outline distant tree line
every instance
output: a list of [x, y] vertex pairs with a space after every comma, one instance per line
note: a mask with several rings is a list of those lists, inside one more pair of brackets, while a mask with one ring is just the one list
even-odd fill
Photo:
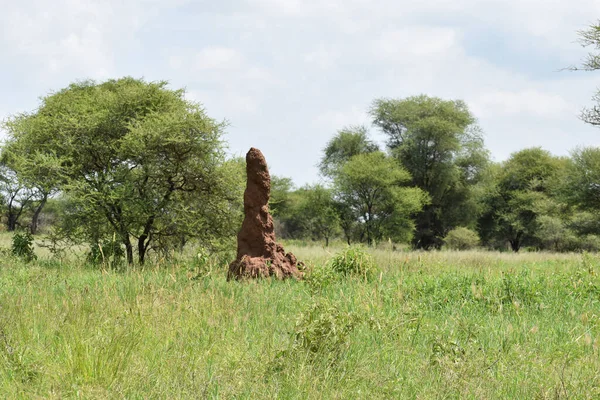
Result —
[[[461, 249], [477, 246], [518, 251], [524, 247], [557, 251], [600, 250], [600, 148], [592, 147], [574, 149], [569, 157], [557, 157], [538, 147], [514, 152], [507, 161], [493, 163], [484, 145], [482, 131], [465, 103], [426, 96], [417, 96], [400, 99], [375, 99], [369, 111], [372, 124], [387, 137], [386, 149], [380, 149], [369, 136], [368, 127], [354, 126], [341, 129], [325, 146], [319, 168], [326, 183], [294, 189], [289, 180], [278, 178], [287, 184], [276, 187], [276, 208], [279, 231], [289, 238], [308, 238], [323, 240], [325, 244], [336, 235], [348, 242], [364, 242], [369, 244], [378, 241], [410, 242], [415, 249], [437, 249], [446, 246]], [[581, 45], [594, 48], [582, 65], [570, 69], [591, 71], [600, 70], [600, 22], [580, 32]], [[592, 125], [600, 125], [600, 93], [594, 96], [595, 105], [582, 111], [581, 120]], [[319, 201], [310, 200], [318, 194]]]
[[[384, 241], [411, 244], [413, 248], [424, 249], [485, 247], [518, 251], [525, 247], [557, 251], [600, 250], [600, 148], [575, 148], [569, 157], [557, 157], [538, 147], [518, 151], [502, 162], [491, 162], [478, 122], [464, 102], [422, 95], [396, 99], [383, 98], [374, 100], [368, 112], [373, 126], [388, 138], [383, 149], [371, 139], [368, 126], [349, 126], [338, 131], [326, 144], [319, 164], [322, 183], [296, 188], [289, 178], [273, 176], [270, 205], [278, 233], [283, 237], [320, 241], [327, 246], [332, 239], [371, 245]], [[12, 116], [2, 123], [7, 137], [0, 154], [0, 188], [2, 220], [8, 232], [23, 228], [37, 234], [42, 220], [50, 249], [55, 250], [74, 245], [89, 245], [91, 258], [112, 256], [143, 264], [149, 252], [165, 255], [180, 250], [192, 239], [210, 249], [232, 245], [243, 214], [242, 200], [245, 181], [243, 160], [226, 158], [222, 136], [224, 124], [210, 119], [200, 105], [185, 98], [185, 91], [168, 89], [166, 82], [148, 82], [128, 77], [99, 83], [92, 81], [78, 82], [42, 98], [37, 110]], [[600, 47], [600, 24], [579, 33], [584, 46]], [[581, 119], [590, 124], [599, 125], [600, 95], [595, 96], [596, 105], [582, 111]], [[592, 52], [579, 70], [600, 70], [599, 55]]]
[[320, 240], [326, 245], [333, 236], [342, 237], [347, 243], [358, 242], [371, 243], [379, 241], [410, 242], [415, 249], [439, 249], [445, 244], [450, 247], [461, 248], [479, 245], [494, 249], [510, 249], [516, 252], [524, 247], [557, 251], [600, 250], [600, 148], [585, 148], [573, 150], [571, 157], [557, 157], [540, 148], [525, 149], [512, 154], [508, 160], [496, 163], [490, 161], [489, 152], [485, 149], [480, 128], [464, 103], [423, 96], [402, 99], [377, 99], [370, 110], [373, 124], [389, 137], [384, 153], [370, 139], [366, 127], [351, 127], [340, 130], [325, 147], [319, 168], [327, 183], [294, 189], [288, 179], [276, 178], [275, 192], [273, 204], [280, 232], [287, 237]]

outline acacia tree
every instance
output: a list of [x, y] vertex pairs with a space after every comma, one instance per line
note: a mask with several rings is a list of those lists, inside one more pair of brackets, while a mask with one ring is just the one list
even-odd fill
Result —
[[49, 198], [58, 192], [57, 188], [60, 178], [58, 167], [52, 160], [47, 158], [44, 154], [30, 151], [34, 145], [24, 140], [18, 142], [14, 141], [9, 141], [2, 150], [1, 162], [5, 171], [10, 171], [12, 183], [12, 186], [16, 184], [21, 186], [23, 191], [27, 193], [25, 207], [31, 209], [31, 221], [29, 227], [31, 234], [36, 234], [38, 229], [38, 223], [40, 215]]
[[557, 181], [564, 163], [561, 159], [554, 157], [548, 152], [539, 148], [531, 148], [522, 150], [511, 155], [509, 159], [501, 165], [497, 172], [496, 183], [485, 196], [486, 211], [482, 214], [479, 225], [481, 235], [486, 243], [496, 240], [501, 243], [509, 243], [512, 250], [517, 253], [524, 243], [537, 244], [538, 240], [538, 229], [542, 226], [541, 221], [548, 227], [548, 221], [539, 218], [556, 214], [560, 206], [554, 198], [555, 191], [558, 186]]
[[411, 188], [402, 186], [410, 181], [410, 174], [392, 159], [381, 152], [373, 152], [354, 156], [342, 166], [336, 175], [335, 184], [338, 199], [351, 209], [357, 221], [364, 229], [366, 242], [370, 245], [376, 240], [382, 239], [386, 235], [392, 239], [400, 241], [410, 239], [414, 230], [412, 215], [420, 210], [426, 202], [427, 195], [418, 188]]
[[369, 153], [379, 151], [378, 146], [368, 136], [368, 131], [366, 127], [362, 126], [350, 126], [339, 130], [335, 136], [329, 141], [323, 151], [323, 156], [319, 164], [319, 168], [322, 175], [328, 178], [333, 178], [342, 165], [355, 155]]
[[482, 134], [467, 106], [463, 101], [447, 101], [439, 98], [422, 95], [400, 99], [378, 99], [374, 101], [370, 111], [373, 121], [388, 137], [388, 147], [401, 166], [409, 172], [412, 178], [412, 184], [420, 188], [429, 194], [431, 201], [417, 216], [417, 231], [413, 242], [416, 247], [423, 248], [440, 247], [447, 232], [457, 226], [474, 227], [479, 209], [472, 194], [476, 186], [482, 179], [484, 171], [488, 163], [488, 154], [483, 145]]
[[565, 190], [564, 193], [570, 203], [576, 205], [579, 210], [587, 212], [596, 217], [591, 220], [598, 221], [600, 214], [600, 148], [594, 147], [587, 147], [577, 149], [572, 152], [569, 164], [567, 168], [567, 177], [564, 181]]
[[[353, 157], [360, 154], [365, 154], [379, 151], [379, 146], [369, 138], [367, 127], [358, 125], [359, 126], [349, 126], [339, 130], [333, 138], [329, 140], [323, 151], [323, 155], [319, 164], [320, 174], [330, 180], [334, 180], [336, 176], [341, 170], [342, 166]], [[352, 239], [358, 229], [357, 218], [352, 209], [349, 205], [339, 199], [334, 197], [333, 207], [336, 212], [339, 225], [343, 232], [349, 246]]]
[[312, 186], [306, 186], [300, 189], [301, 197], [301, 201], [297, 213], [302, 221], [302, 225], [306, 233], [315, 239], [323, 239], [328, 247], [330, 239], [339, 231], [339, 217], [335, 205], [333, 195], [333, 191], [321, 185], [317, 184]]
[[0, 192], [4, 201], [4, 206], [7, 222], [7, 231], [15, 231], [18, 225], [19, 220], [32, 201], [34, 201], [35, 194], [34, 190], [23, 183], [18, 177], [14, 170], [8, 167], [3, 163], [0, 167]]
[[[591, 25], [586, 29], [578, 32], [580, 38], [580, 42], [583, 47], [591, 47], [596, 51], [590, 52], [580, 67], [571, 67], [570, 70], [578, 70], [593, 71], [600, 70], [600, 20], [596, 23]], [[597, 104], [589, 108], [585, 108], [582, 110], [581, 117], [583, 121], [595, 126], [600, 126], [600, 90], [592, 98]]]
[[40, 106], [36, 111], [15, 116], [5, 124], [9, 144], [21, 158], [35, 157], [54, 173], [58, 187], [69, 201], [68, 212], [63, 216], [62, 233], [73, 238], [78, 237], [93, 245], [103, 238], [114, 236], [124, 245], [128, 264], [134, 262], [134, 239], [137, 243], [137, 257], [140, 264], [144, 262], [149, 246], [163, 236], [184, 233], [192, 236], [206, 226], [206, 208], [189, 206], [200, 197], [208, 209], [220, 207], [220, 202], [229, 200], [233, 193], [225, 185], [223, 164], [224, 158], [221, 136], [223, 125], [209, 118], [199, 104], [186, 100], [183, 90], [169, 90], [166, 82], [147, 82], [129, 77], [100, 83], [89, 81], [74, 83], [64, 89], [43, 98]]

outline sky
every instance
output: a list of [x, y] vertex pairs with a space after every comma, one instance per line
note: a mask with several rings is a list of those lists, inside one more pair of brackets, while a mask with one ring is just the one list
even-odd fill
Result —
[[370, 127], [373, 139], [383, 143], [385, 137], [372, 126], [367, 111], [375, 98], [403, 98], [421, 94], [465, 101], [484, 130], [486, 145], [496, 162], [523, 148], [539, 146], [557, 155], [566, 155], [577, 146], [600, 146], [600, 130], [579, 120], [580, 108], [593, 105], [591, 98], [600, 86], [600, 73], [563, 71], [565, 67], [580, 64], [589, 50], [579, 46], [577, 32], [600, 20], [600, 1], [594, 0], [251, 0], [0, 0], [0, 119], [37, 108], [40, 97], [83, 79], [103, 80], [128, 76], [154, 81], [167, 80], [173, 89], [186, 88], [188, 98], [200, 102], [212, 118], [229, 122], [225, 137], [229, 154], [242, 157], [251, 146], [263, 150], [272, 174], [291, 177], [297, 186], [320, 181], [317, 166], [326, 143], [344, 126], [362, 124]]

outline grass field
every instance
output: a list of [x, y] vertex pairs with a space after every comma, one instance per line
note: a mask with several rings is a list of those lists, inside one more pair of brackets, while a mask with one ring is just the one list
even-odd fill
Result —
[[[44, 259], [28, 264], [7, 256], [0, 263], [0, 398], [169, 399], [180, 398], [311, 399], [397, 398], [418, 399], [600, 399], [600, 259], [594, 255], [510, 254], [479, 252], [447, 252], [425, 253], [372, 250], [377, 269], [369, 280], [362, 277], [314, 278], [301, 282], [266, 280], [247, 282], [225, 282], [225, 264], [184, 260], [122, 272], [98, 270], [73, 261], [61, 263]], [[313, 247], [289, 248], [315, 268], [323, 267], [336, 251]]]

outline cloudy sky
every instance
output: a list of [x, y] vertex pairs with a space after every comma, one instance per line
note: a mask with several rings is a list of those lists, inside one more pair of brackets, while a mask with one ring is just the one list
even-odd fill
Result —
[[[555, 154], [564, 155], [577, 145], [600, 145], [600, 130], [583, 124], [577, 116], [600, 85], [600, 73], [560, 71], [565, 67], [581, 62], [587, 52], [578, 45], [576, 32], [600, 19], [600, 0], [220, 0], [0, 0], [0, 119], [17, 112], [35, 110], [41, 96], [77, 80], [118, 78], [126, 75], [149, 80], [168, 80], [173, 88], [186, 87], [189, 97], [202, 103], [213, 118], [230, 121], [227, 138], [230, 154], [243, 155], [251, 145], [263, 150], [273, 174], [292, 177], [298, 185], [319, 180], [316, 165], [326, 142], [344, 125], [370, 124], [366, 111], [373, 99], [380, 97], [404, 97], [423, 94], [467, 101], [485, 133], [486, 143], [496, 161], [506, 159], [510, 153], [526, 147], [541, 146]], [[374, 138], [384, 139], [372, 129]]]

